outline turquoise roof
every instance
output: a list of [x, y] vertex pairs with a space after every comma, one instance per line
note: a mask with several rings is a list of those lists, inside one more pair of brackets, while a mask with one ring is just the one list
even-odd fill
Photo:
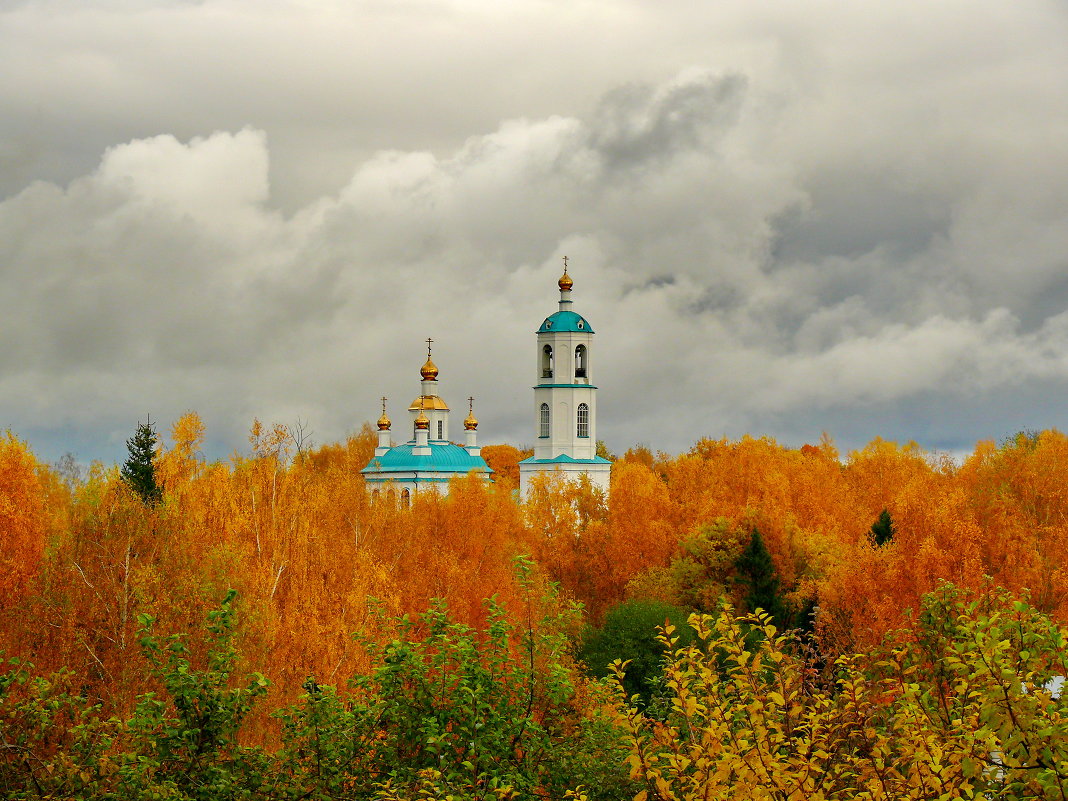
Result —
[[388, 452], [378, 457], [374, 457], [360, 473], [371, 474], [417, 472], [449, 472], [464, 475], [473, 470], [487, 473], [491, 472], [487, 464], [481, 457], [470, 455], [465, 448], [452, 443], [430, 441], [429, 446], [431, 453], [427, 455], [414, 455], [412, 452], [415, 446], [414, 441], [392, 447]]
[[594, 333], [593, 329], [581, 315], [571, 311], [558, 311], [545, 319], [537, 333], [548, 333], [560, 331]]
[[562, 454], [550, 459], [537, 459], [530, 457], [521, 461], [520, 464], [559, 464], [563, 463], [586, 464], [611, 464], [610, 460], [597, 456], [591, 459], [578, 459]]

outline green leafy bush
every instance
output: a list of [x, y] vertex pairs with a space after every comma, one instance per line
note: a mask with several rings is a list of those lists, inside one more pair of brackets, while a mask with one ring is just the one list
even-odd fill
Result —
[[604, 677], [612, 674], [612, 663], [620, 659], [624, 664], [621, 682], [626, 698], [635, 698], [640, 705], [647, 706], [655, 694], [662, 672], [662, 666], [666, 651], [658, 636], [658, 629], [666, 624], [675, 625], [683, 639], [692, 638], [692, 631], [686, 622], [689, 613], [686, 609], [659, 601], [631, 600], [616, 605], [607, 612], [604, 624], [600, 629], [587, 628], [580, 656], [594, 676]]
[[576, 684], [577, 675], [568, 658], [567, 630], [574, 626], [575, 608], [556, 609], [553, 600], [533, 599], [525, 627], [515, 628], [495, 600], [488, 601], [488, 628], [483, 634], [450, 619], [445, 604], [437, 602], [416, 622], [403, 617], [396, 637], [383, 645], [364, 641], [375, 668], [351, 681], [351, 694], [343, 701], [331, 687], [312, 687], [299, 706], [282, 712], [286, 741], [277, 758], [288, 788], [301, 788], [305, 798], [563, 798], [568, 791], [585, 784], [589, 798], [619, 799], [632, 792], [623, 763], [622, 733], [607, 714], [588, 714], [590, 688]]

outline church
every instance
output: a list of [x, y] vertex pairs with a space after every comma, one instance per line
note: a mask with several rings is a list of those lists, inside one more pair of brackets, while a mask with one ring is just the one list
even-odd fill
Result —
[[[593, 330], [588, 321], [573, 310], [571, 296], [573, 284], [564, 258], [564, 272], [558, 282], [560, 297], [558, 310], [544, 319], [537, 332], [534, 398], [534, 429], [537, 435], [533, 456], [520, 462], [520, 495], [528, 494], [532, 477], [547, 473], [561, 474], [570, 480], [586, 475], [595, 486], [608, 490], [611, 462], [596, 455], [596, 386], [592, 383]], [[448, 492], [448, 479], [473, 472], [488, 475], [492, 472], [481, 456], [476, 440], [478, 423], [471, 404], [464, 422], [465, 442], [462, 446], [449, 441], [449, 408], [438, 392], [438, 369], [432, 359], [429, 339], [426, 362], [421, 369], [420, 395], [409, 406], [412, 439], [394, 446], [391, 437], [392, 422], [386, 414], [385, 397], [378, 425], [378, 445], [368, 465], [361, 471], [371, 493], [394, 492], [407, 505], [412, 493], [434, 488], [443, 493]]]
[[447, 494], [450, 477], [466, 475], [472, 471], [489, 475], [491, 471], [481, 456], [476, 440], [478, 423], [471, 406], [464, 422], [465, 446], [454, 444], [449, 439], [449, 408], [438, 392], [438, 369], [432, 360], [430, 346], [432, 340], [428, 340], [427, 360], [420, 370], [420, 395], [408, 406], [412, 436], [405, 444], [393, 445], [391, 439], [391, 421], [387, 415], [383, 397], [382, 415], [378, 421], [378, 445], [370, 462], [362, 471], [368, 488], [374, 494], [383, 491], [396, 493], [405, 506], [413, 493], [434, 487]]

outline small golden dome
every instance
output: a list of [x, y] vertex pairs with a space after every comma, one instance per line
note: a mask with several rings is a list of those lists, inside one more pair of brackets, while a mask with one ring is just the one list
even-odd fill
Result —
[[391, 422], [384, 412], [383, 415], [378, 419], [377, 424], [379, 430], [389, 430], [391, 426]]
[[427, 360], [420, 370], [420, 373], [423, 380], [432, 381], [436, 381], [438, 374], [438, 369], [429, 356]]
[[573, 284], [571, 277], [568, 274], [565, 266], [565, 270], [558, 282], [559, 289], [562, 291], [571, 291]]
[[430, 425], [430, 421], [421, 410], [415, 421], [415, 428], [419, 430], [429, 430]]
[[465, 418], [464, 423], [465, 430], [472, 431], [477, 429], [478, 422], [473, 413], [473, 404], [474, 398], [472, 397], [468, 397], [469, 405], [469, 415]]

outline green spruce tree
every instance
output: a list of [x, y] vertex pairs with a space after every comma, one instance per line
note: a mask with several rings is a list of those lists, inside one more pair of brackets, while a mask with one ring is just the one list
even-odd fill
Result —
[[870, 535], [875, 546], [880, 547], [892, 540], [894, 535], [895, 531], [891, 517], [886, 509], [883, 509], [875, 523], [871, 526]]
[[773, 561], [758, 530], [754, 527], [749, 544], [735, 563], [741, 581], [748, 588], [743, 600], [748, 610], [754, 612], [760, 608], [771, 617], [775, 625], [781, 629], [786, 627], [788, 620], [788, 612], [780, 591], [780, 581]]
[[121, 470], [122, 479], [135, 491], [146, 505], [154, 505], [161, 500], [162, 491], [156, 480], [153, 460], [157, 438], [150, 419], [144, 424], [139, 422], [134, 436], [126, 441], [129, 455]]

